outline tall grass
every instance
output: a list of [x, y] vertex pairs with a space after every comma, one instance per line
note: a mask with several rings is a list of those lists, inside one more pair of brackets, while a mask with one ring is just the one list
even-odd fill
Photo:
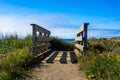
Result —
[[32, 61], [33, 60], [31, 52], [32, 37], [29, 35], [23, 38], [19, 38], [18, 35], [14, 34], [16, 35], [11, 35], [7, 36], [9, 35], [2, 36], [2, 38], [0, 40], [0, 80], [17, 80], [23, 77], [21, 76], [24, 74], [25, 68], [29, 66], [29, 65]]
[[84, 55], [80, 55], [79, 58], [80, 66], [80, 70], [83, 70], [86, 75], [86, 79], [87, 78], [90, 80], [119, 80], [120, 78], [120, 50], [119, 52], [120, 46], [120, 42], [117, 42], [113, 40], [107, 39], [100, 39], [92, 38], [88, 40], [88, 50], [86, 54]]
[[7, 55], [6, 53], [6, 57], [0, 62], [0, 80], [16, 80], [22, 78], [23, 73], [24, 75], [24, 70], [27, 66], [28, 68], [28, 66], [32, 61], [32, 54], [31, 56], [30, 52], [28, 48], [24, 48], [22, 49], [16, 49], [15, 51], [11, 52], [10, 51]]
[[31, 36], [29, 35], [24, 38], [19, 38], [17, 34], [15, 35], [11, 35], [7, 36], [9, 35], [2, 36], [2, 38], [0, 40], [0, 54], [5, 54], [10, 51], [20, 48], [20, 49], [25, 47], [29, 47], [27, 48], [31, 49], [32, 39], [31, 41]]

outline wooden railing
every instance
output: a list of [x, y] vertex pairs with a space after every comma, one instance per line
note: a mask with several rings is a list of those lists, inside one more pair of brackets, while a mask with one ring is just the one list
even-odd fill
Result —
[[77, 48], [84, 52], [86, 51], [87, 43], [87, 26], [90, 24], [88, 23], [84, 23], [77, 32], [76, 37], [75, 39], [77, 43], [76, 46]]
[[50, 37], [50, 31], [47, 30], [36, 24], [31, 24], [32, 26], [32, 53], [34, 53], [34, 54], [43, 52], [49, 48], [50, 47], [50, 43], [49, 42], [50, 40], [49, 35]]

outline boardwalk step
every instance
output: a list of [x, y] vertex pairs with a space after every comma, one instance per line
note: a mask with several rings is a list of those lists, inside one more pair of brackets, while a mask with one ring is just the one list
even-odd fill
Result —
[[65, 62], [65, 64], [70, 63], [77, 63], [76, 56], [74, 52], [72, 51], [55, 51], [53, 52], [41, 62], [44, 63], [57, 63], [55, 62], [59, 63], [57, 62], [62, 63], [64, 64]]

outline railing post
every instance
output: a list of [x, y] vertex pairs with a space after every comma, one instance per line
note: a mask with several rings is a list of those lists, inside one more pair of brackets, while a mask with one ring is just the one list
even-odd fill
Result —
[[75, 40], [77, 41], [76, 47], [81, 50], [81, 51], [86, 52], [87, 46], [87, 25], [88, 27], [89, 23], [84, 23], [77, 32], [76, 36], [77, 36]]
[[86, 52], [87, 46], [87, 30], [89, 23], [84, 23], [84, 29], [83, 36], [84, 34], [83, 38], [84, 37], [83, 41], [84, 47], [83, 52]]
[[36, 44], [36, 37], [35, 39], [36, 35], [35, 24], [31, 24], [32, 26], [32, 53], [34, 53]]

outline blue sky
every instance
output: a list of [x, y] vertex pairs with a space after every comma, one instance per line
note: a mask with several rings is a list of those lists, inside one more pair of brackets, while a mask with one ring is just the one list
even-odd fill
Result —
[[120, 36], [120, 1], [118, 0], [0, 0], [0, 33], [6, 33], [8, 34], [16, 32], [20, 35], [24, 35], [31, 34], [32, 30], [30, 25], [31, 23], [35, 23], [51, 31], [51, 35], [60, 37], [61, 38], [74, 38], [77, 30], [84, 22], [89, 22], [90, 24], [88, 28], [88, 37], [98, 37], [96, 38], [105, 37], [113, 37]]

